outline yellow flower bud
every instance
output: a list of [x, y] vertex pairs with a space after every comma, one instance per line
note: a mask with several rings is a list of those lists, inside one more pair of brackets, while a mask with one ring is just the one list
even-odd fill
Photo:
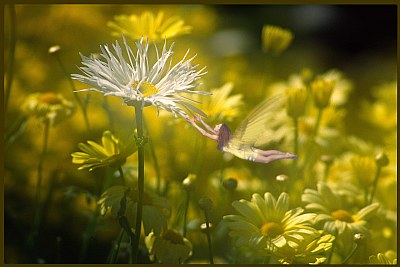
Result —
[[206, 197], [202, 197], [204, 198], [199, 199], [198, 203], [201, 209], [205, 210], [203, 211], [207, 211], [211, 210], [212, 206], [212, 200]]
[[363, 187], [369, 187], [372, 183], [373, 182], [376, 171], [376, 165], [374, 159], [370, 157], [363, 157], [357, 156], [351, 159], [352, 171], [354, 176]]
[[312, 70], [308, 68], [303, 68], [300, 73], [302, 79], [304, 83], [308, 84], [312, 79], [314, 74]]
[[320, 109], [326, 108], [329, 105], [331, 96], [335, 85], [335, 81], [327, 81], [323, 79], [318, 79], [314, 81], [313, 81], [311, 85], [311, 89], [313, 94], [315, 106]]
[[297, 118], [303, 115], [305, 111], [305, 106], [306, 102], [307, 94], [306, 90], [303, 88], [298, 88], [300, 89], [294, 88], [292, 88], [287, 90], [287, 97], [288, 95], [287, 102], [287, 115], [293, 118]]
[[194, 188], [195, 181], [197, 177], [197, 175], [195, 174], [189, 174], [182, 182], [182, 184], [185, 190], [188, 191], [192, 191]]
[[384, 153], [380, 153], [376, 156], [375, 161], [376, 159], [376, 164], [381, 167], [387, 166], [389, 164], [389, 160], [386, 154]]
[[223, 181], [223, 185], [226, 189], [230, 191], [234, 191], [237, 187], [238, 182], [237, 181], [235, 178], [228, 178]]
[[265, 52], [269, 52], [275, 55], [278, 55], [288, 48], [293, 38], [293, 33], [288, 30], [281, 28], [277, 26], [268, 25], [264, 25], [263, 29], [262, 30], [262, 41], [263, 49]]

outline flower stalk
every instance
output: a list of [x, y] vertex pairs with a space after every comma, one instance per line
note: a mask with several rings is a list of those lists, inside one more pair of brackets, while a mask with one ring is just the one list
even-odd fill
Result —
[[342, 264], [346, 264], [351, 257], [353, 256], [356, 251], [358, 247], [358, 245], [356, 242], [355, 245], [352, 249], [351, 251], [344, 260]]
[[205, 198], [201, 198], [198, 203], [199, 203], [200, 208], [204, 211], [206, 223], [205, 221], [205, 227], [206, 225], [205, 231], [207, 238], [209, 253], [209, 258], [210, 264], [214, 264], [213, 257], [213, 252], [211, 238], [210, 224], [209, 211], [210, 211], [212, 206], [212, 202], [211, 199], [204, 197]]
[[43, 170], [43, 165], [45, 157], [47, 152], [48, 142], [49, 131], [50, 125], [50, 121], [45, 119], [44, 124], [44, 129], [43, 144], [42, 149], [37, 168], [37, 177], [38, 177], [36, 185], [35, 202], [35, 212], [33, 224], [33, 228], [29, 237], [29, 241], [31, 246], [35, 244], [42, 218], [42, 208], [40, 202], [40, 197], [42, 184]]
[[186, 191], [185, 198], [184, 214], [183, 223], [183, 237], [186, 237], [187, 229], [187, 218], [189, 205], [190, 199], [190, 191]]
[[213, 252], [211, 238], [210, 227], [209, 212], [206, 210], [204, 210], [206, 221], [206, 232], [208, 245], [209, 251], [209, 256], [210, 264], [214, 264], [213, 257]]
[[108, 263], [116, 263], [116, 259], [117, 260], [120, 247], [124, 233], [124, 229], [121, 229], [119, 235], [117, 243], [115, 247], [113, 247], [112, 255], [111, 256]]
[[142, 107], [140, 102], [137, 102], [135, 106], [135, 111], [137, 132], [138, 136], [137, 138], [138, 154], [138, 190], [137, 209], [135, 229], [135, 237], [133, 241], [133, 263], [138, 263], [139, 247], [140, 235], [141, 231], [142, 219], [143, 201], [144, 189], [144, 148], [143, 123], [143, 112]]
[[378, 181], [380, 176], [381, 170], [381, 168], [389, 164], [389, 161], [386, 155], [387, 154], [381, 153], [376, 156], [376, 161], [375, 159], [376, 165], [376, 172], [374, 180], [370, 198], [369, 200], [369, 204], [371, 204], [373, 200], [376, 190]]

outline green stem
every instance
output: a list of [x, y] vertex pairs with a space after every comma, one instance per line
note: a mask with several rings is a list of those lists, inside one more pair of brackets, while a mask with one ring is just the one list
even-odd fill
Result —
[[324, 173], [323, 180], [324, 182], [327, 181], [330, 168], [331, 164], [327, 163], [325, 163], [324, 169]]
[[60, 57], [56, 51], [55, 56], [61, 68], [68, 80], [72, 90], [74, 96], [82, 112], [86, 127], [88, 132], [90, 131], [90, 126], [87, 114], [86, 108], [87, 106], [85, 102], [84, 104], [77, 93], [77, 91], [72, 79], [64, 66]]
[[[294, 154], [297, 155], [298, 155], [298, 137], [299, 139], [298, 118], [296, 117], [293, 118], [294, 128]], [[292, 161], [295, 162], [297, 161]]]
[[4, 113], [6, 113], [8, 106], [11, 90], [13, 78], [14, 70], [15, 55], [16, 39], [16, 15], [15, 8], [13, 4], [9, 4], [8, 7], [9, 7], [10, 17], [10, 30], [9, 51], [9, 55], [8, 66], [7, 79], [5, 88], [4, 103]]
[[373, 200], [376, 190], [377, 186], [377, 183], [379, 179], [381, 171], [381, 166], [378, 165], [377, 168], [376, 174], [375, 176], [373, 185], [371, 195], [369, 200], [369, 204], [371, 204]]
[[[299, 151], [298, 144], [298, 139], [299, 135], [298, 126], [298, 118], [296, 117], [293, 118], [294, 130], [294, 142], [293, 140], [294, 146], [294, 154], [298, 156], [298, 149]], [[290, 184], [292, 184], [292, 181], [296, 178], [297, 170], [297, 160], [293, 160], [292, 163], [292, 176], [290, 180]]]
[[185, 201], [184, 212], [183, 229], [183, 237], [186, 237], [187, 229], [187, 218], [189, 205], [190, 199], [190, 193], [187, 189], [186, 194]]
[[318, 109], [318, 114], [316, 119], [316, 123], [314, 129], [312, 139], [313, 137], [313, 141], [315, 141], [315, 139], [318, 133], [319, 129], [322, 116], [323, 110], [324, 109]]
[[345, 259], [342, 264], [346, 264], [351, 257], [353, 256], [356, 251], [358, 247], [358, 244], [356, 243], [352, 250]]
[[110, 261], [109, 262], [109, 263], [115, 263], [118, 257], [119, 250], [120, 248], [120, 244], [121, 244], [124, 233], [125, 232], [124, 229], [121, 229], [119, 235], [117, 245], [113, 250]]
[[44, 129], [43, 144], [42, 149], [37, 168], [37, 175], [38, 177], [36, 186], [35, 201], [35, 212], [33, 224], [33, 228], [30, 237], [31, 246], [32, 244], [33, 246], [36, 240], [41, 222], [42, 213], [42, 209], [40, 201], [41, 187], [42, 185], [43, 167], [44, 160], [47, 152], [48, 142], [49, 130], [50, 124], [49, 120], [46, 120], [44, 125]]
[[206, 226], [206, 232], [208, 244], [209, 252], [209, 256], [210, 264], [214, 264], [213, 257], [213, 251], [212, 247], [211, 236], [209, 222], [209, 215], [207, 210], [205, 210]]
[[142, 107], [140, 102], [135, 105], [136, 124], [138, 137], [137, 143], [138, 147], [138, 190], [137, 209], [135, 229], [135, 237], [133, 241], [133, 263], [138, 263], [139, 249], [139, 244], [141, 232], [142, 218], [143, 201], [144, 189], [144, 147], [143, 124], [143, 112]]
[[120, 175], [120, 179], [121, 179], [123, 185], [125, 185], [124, 173], [123, 172], [122, 166], [119, 166], [118, 169]]
[[364, 205], [367, 206], [369, 202], [368, 203], [369, 189], [367, 186], [364, 190], [365, 191], [364, 194]]
[[307, 147], [305, 155], [305, 160], [303, 164], [303, 171], [306, 178], [305, 182], [306, 186], [310, 186], [312, 184], [316, 182], [317, 181], [311, 181], [312, 177], [311, 173], [307, 173], [312, 170], [313, 164], [312, 166], [311, 160], [313, 160], [313, 158], [311, 154], [314, 147], [316, 143], [315, 141], [320, 127], [320, 124], [323, 112], [323, 109], [318, 109], [318, 112], [315, 125], [314, 128], [310, 141], [310, 143]]

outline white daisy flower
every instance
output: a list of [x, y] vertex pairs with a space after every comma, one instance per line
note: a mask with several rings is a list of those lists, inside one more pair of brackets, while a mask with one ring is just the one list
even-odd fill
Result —
[[99, 58], [91, 58], [81, 55], [83, 67], [79, 67], [83, 74], [72, 74], [72, 79], [78, 80], [94, 87], [82, 90], [83, 91], [94, 91], [102, 93], [106, 96], [110, 95], [121, 97], [127, 105], [135, 105], [140, 103], [142, 107], [151, 105], [171, 112], [175, 115], [187, 116], [186, 111], [197, 113], [206, 116], [203, 112], [190, 103], [198, 103], [184, 95], [186, 94], [203, 94], [208, 95], [208, 92], [192, 90], [198, 86], [197, 80], [206, 73], [203, 68], [197, 72], [198, 65], [191, 66], [191, 62], [194, 57], [186, 60], [189, 49], [181, 61], [172, 67], [172, 62], [170, 58], [173, 53], [173, 43], [168, 50], [165, 41], [161, 55], [154, 43], [156, 61], [150, 65], [149, 42], [142, 39], [136, 42], [137, 49], [136, 56], [123, 36], [123, 40], [125, 47], [125, 57], [117, 40], [112, 46], [114, 52], [106, 45], [100, 45], [101, 53]]

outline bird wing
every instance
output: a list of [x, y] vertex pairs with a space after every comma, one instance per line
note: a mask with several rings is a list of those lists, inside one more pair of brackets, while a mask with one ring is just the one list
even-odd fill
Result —
[[253, 109], [245, 119], [241, 122], [239, 126], [234, 132], [232, 138], [230, 142], [234, 143], [240, 146], [253, 146], [257, 141], [265, 132], [268, 127], [268, 121], [273, 121], [277, 113], [283, 106], [285, 102], [285, 94], [281, 94], [266, 99]]

